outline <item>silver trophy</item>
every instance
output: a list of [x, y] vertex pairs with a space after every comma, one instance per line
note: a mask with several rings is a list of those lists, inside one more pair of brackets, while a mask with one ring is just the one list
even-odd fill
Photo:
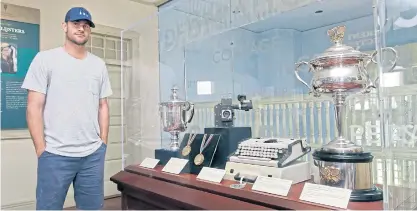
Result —
[[[160, 115], [162, 127], [165, 132], [169, 132], [171, 134], [170, 141], [170, 150], [175, 151], [179, 149], [179, 133], [183, 132], [187, 129], [187, 125], [192, 121], [194, 114], [194, 104], [183, 100], [179, 99], [178, 94], [178, 89], [175, 85], [171, 90], [170, 102], [163, 102], [159, 104]], [[191, 114], [187, 117], [188, 110]]]
[[[347, 138], [343, 132], [342, 120], [345, 115], [345, 104], [346, 98], [350, 95], [361, 93], [365, 94], [371, 92], [377, 83], [377, 79], [371, 80], [367, 70], [368, 65], [372, 62], [375, 63], [376, 51], [371, 54], [360, 52], [349, 46], [342, 44], [346, 27], [344, 26], [339, 26], [328, 30], [328, 35], [334, 43], [333, 47], [328, 48], [324, 53], [308, 62], [303, 61], [296, 64], [295, 74], [296, 78], [309, 88], [311, 94], [317, 97], [324, 95], [333, 98], [335, 109], [335, 114], [337, 131], [336, 138], [313, 153], [314, 163], [319, 168], [320, 176], [320, 184], [351, 189], [353, 190], [351, 196], [351, 201], [373, 201], [382, 199], [382, 192], [374, 187], [372, 179], [372, 164], [373, 156], [368, 152], [364, 152], [363, 148], [349, 140]], [[305, 82], [298, 74], [300, 67], [306, 64], [313, 75], [311, 85]], [[383, 52], [391, 51], [395, 58], [388, 70], [391, 71], [395, 68], [397, 59], [397, 52], [392, 48], [383, 48]]]

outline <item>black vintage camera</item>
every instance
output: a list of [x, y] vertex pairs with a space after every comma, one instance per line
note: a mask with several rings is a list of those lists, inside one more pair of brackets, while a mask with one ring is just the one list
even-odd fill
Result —
[[214, 113], [215, 127], [232, 127], [234, 126], [234, 122], [235, 115], [234, 110], [241, 110], [248, 111], [253, 108], [252, 101], [246, 99], [246, 95], [238, 95], [237, 98], [239, 102], [239, 104], [235, 105], [233, 105], [232, 100], [231, 98], [225, 98], [221, 99], [221, 103], [217, 104], [214, 108]]

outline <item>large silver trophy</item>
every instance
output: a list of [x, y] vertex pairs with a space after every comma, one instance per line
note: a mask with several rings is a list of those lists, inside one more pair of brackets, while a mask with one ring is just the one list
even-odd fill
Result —
[[[319, 169], [320, 177], [320, 184], [336, 187], [346, 188], [352, 190], [351, 201], [371, 201], [382, 200], [382, 191], [376, 188], [373, 183], [372, 172], [372, 164], [373, 156], [368, 152], [364, 152], [363, 148], [349, 140], [343, 133], [343, 119], [345, 116], [345, 101], [348, 96], [360, 93], [367, 94], [374, 88], [378, 80], [372, 81], [367, 71], [367, 67], [371, 62], [376, 63], [375, 58], [377, 52], [369, 54], [358, 51], [349, 46], [342, 44], [346, 27], [344, 26], [339, 26], [328, 30], [328, 35], [334, 43], [333, 47], [328, 48], [324, 53], [308, 62], [303, 61], [296, 64], [295, 74], [296, 78], [309, 88], [311, 94], [318, 98], [322, 95], [326, 95], [333, 98], [335, 109], [335, 114], [337, 131], [336, 138], [313, 153], [314, 163]], [[303, 65], [309, 65], [309, 70], [313, 75], [311, 85], [307, 83], [299, 76], [298, 72]], [[397, 57], [397, 52], [392, 48], [384, 48], [383, 52], [391, 51], [395, 55], [395, 59], [388, 71], [392, 71], [396, 65]]]
[[[160, 103], [159, 106], [161, 122], [164, 131], [171, 133], [170, 142], [170, 150], [175, 151], [179, 150], [179, 133], [183, 132], [187, 129], [187, 125], [192, 121], [194, 114], [194, 104], [183, 100], [179, 99], [178, 94], [178, 89], [175, 85], [171, 90], [170, 101]], [[187, 117], [188, 110], [191, 114]]]

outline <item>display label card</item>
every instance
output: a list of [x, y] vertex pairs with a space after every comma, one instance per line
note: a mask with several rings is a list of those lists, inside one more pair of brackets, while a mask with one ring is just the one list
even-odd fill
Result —
[[350, 189], [339, 188], [321, 185], [309, 183], [305, 183], [303, 190], [300, 197], [300, 200], [308, 201], [311, 202], [331, 206], [346, 209], [348, 205], [351, 193]]
[[162, 170], [164, 172], [175, 174], [180, 174], [180, 173], [188, 162], [188, 160], [176, 158], [171, 158]]
[[206, 167], [203, 167], [203, 168], [200, 172], [197, 177], [197, 179], [216, 183], [220, 183], [223, 179], [224, 176], [226, 172], [226, 170], [222, 169], [218, 169]]
[[292, 184], [292, 181], [283, 179], [275, 178], [270, 177], [258, 176], [253, 186], [252, 185], [252, 190], [257, 191], [264, 192], [277, 195], [286, 196], [287, 196]]
[[159, 162], [159, 160], [157, 159], [150, 158], [146, 158], [141, 162], [140, 167], [148, 168], [153, 169], [154, 169]]

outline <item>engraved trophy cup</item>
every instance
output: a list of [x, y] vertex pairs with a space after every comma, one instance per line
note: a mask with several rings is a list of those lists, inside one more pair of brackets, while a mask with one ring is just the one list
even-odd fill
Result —
[[[178, 96], [178, 89], [175, 85], [171, 90], [170, 101], [160, 103], [159, 107], [161, 122], [162, 128], [163, 126], [163, 131], [171, 133], [170, 142], [170, 150], [175, 151], [179, 150], [179, 133], [183, 132], [187, 129], [187, 125], [192, 121], [194, 114], [194, 104], [186, 101], [182, 101]], [[187, 114], [189, 110], [190, 113], [187, 119]]]
[[[343, 133], [343, 119], [345, 116], [345, 101], [348, 96], [360, 93], [366, 94], [375, 88], [376, 80], [372, 81], [368, 73], [367, 68], [371, 62], [376, 63], [375, 58], [377, 52], [370, 54], [364, 53], [342, 43], [345, 31], [345, 26], [339, 26], [328, 30], [328, 35], [334, 44], [322, 54], [308, 62], [303, 61], [296, 64], [295, 74], [296, 78], [309, 88], [311, 94], [317, 97], [324, 95], [332, 97], [335, 109], [335, 114], [337, 131], [336, 138], [313, 153], [314, 163], [319, 169], [320, 177], [320, 184], [337, 187], [352, 189], [350, 201], [373, 201], [382, 200], [382, 191], [375, 187], [373, 183], [372, 172], [372, 164], [373, 156], [368, 152], [364, 152], [363, 148], [349, 140]], [[305, 82], [298, 74], [300, 67], [306, 64], [313, 75], [311, 85]], [[397, 52], [392, 48], [384, 48], [381, 52], [386, 52], [390, 51], [394, 54], [395, 58], [390, 67], [389, 72], [395, 68], [397, 59]]]

